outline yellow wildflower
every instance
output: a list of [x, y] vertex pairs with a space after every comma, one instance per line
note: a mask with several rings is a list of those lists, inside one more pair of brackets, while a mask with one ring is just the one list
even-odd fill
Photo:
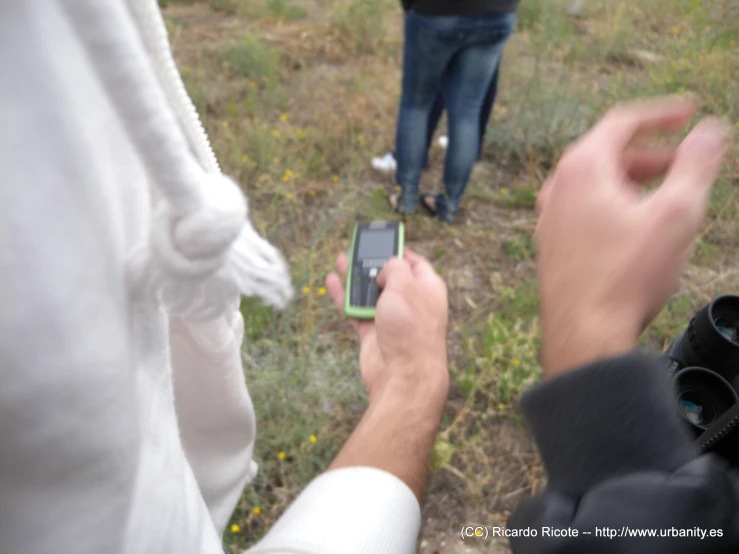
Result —
[[305, 138], [306, 134], [305, 133], [302, 129], [298, 128], [297, 130], [296, 128], [295, 134], [298, 139], [302, 139]]
[[286, 456], [286, 455], [284, 451], [280, 451], [277, 455], [277, 457], [281, 460], [285, 460]]
[[283, 121], [283, 122], [288, 120], [288, 115], [286, 113], [282, 113], [280, 117], [280, 120]]
[[262, 512], [261, 511], [260, 507], [256, 506], [258, 507], [254, 507], [252, 511], [254, 515], [258, 515]]
[[339, 181], [339, 177], [336, 175], [335, 174], [332, 178], [333, 183], [334, 182], [338, 182]]
[[310, 255], [311, 260], [316, 258], [316, 254], [317, 253], [313, 252]]
[[315, 444], [317, 441], [318, 440], [316, 436], [314, 435], [310, 435], [309, 440], [310, 442]]
[[321, 296], [325, 295], [327, 291], [326, 290], [324, 287], [320, 287], [318, 292]]
[[232, 533], [238, 533], [240, 532], [240, 528], [239, 525], [235, 524], [233, 524], [230, 529]]
[[275, 138], [280, 137], [280, 132], [278, 130], [274, 129], [271, 133]]
[[504, 403], [499, 403], [498, 406], [499, 409], [502, 410], [506, 408], [504, 407], [506, 407]]
[[309, 194], [311, 194], [309, 195], [315, 197], [317, 193], [316, 192], [315, 190], [311, 190]]
[[520, 364], [520, 360], [516, 359], [514, 359], [513, 358], [512, 363], [514, 367], [518, 367]]
[[309, 294], [311, 290], [312, 289], [308, 286], [305, 286], [303, 289], [304, 294]]

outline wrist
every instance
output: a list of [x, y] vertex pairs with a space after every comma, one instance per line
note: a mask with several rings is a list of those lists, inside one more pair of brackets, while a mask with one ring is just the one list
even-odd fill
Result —
[[407, 484], [421, 503], [430, 457], [449, 387], [449, 380], [446, 363], [429, 371], [418, 373], [410, 371], [408, 366], [398, 371], [387, 368], [389, 377], [372, 390], [368, 408], [358, 426], [329, 469], [352, 466], [364, 466], [375, 467], [393, 474]]
[[394, 403], [394, 400], [400, 400], [417, 410], [441, 412], [448, 396], [450, 382], [446, 357], [441, 361], [435, 360], [424, 362], [417, 362], [410, 364], [397, 364], [389, 366], [386, 371], [387, 378], [372, 389], [370, 396], [370, 404], [377, 403]]
[[542, 362], [545, 378], [553, 377], [595, 362], [629, 353], [637, 346], [640, 333], [638, 324], [631, 323], [626, 319], [620, 319], [612, 313], [607, 317], [601, 317], [593, 312], [586, 316], [561, 319], [568, 323], [559, 325], [544, 321], [542, 340]]

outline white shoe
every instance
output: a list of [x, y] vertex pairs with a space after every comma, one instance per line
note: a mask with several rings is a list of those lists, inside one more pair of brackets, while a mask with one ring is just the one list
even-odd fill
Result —
[[397, 168], [397, 163], [392, 153], [388, 153], [383, 157], [378, 157], [372, 158], [371, 164], [372, 168], [376, 170], [384, 173], [388, 173], [395, 172]]
[[447, 135], [443, 135], [438, 138], [438, 143], [443, 149], [447, 149], [449, 140]]

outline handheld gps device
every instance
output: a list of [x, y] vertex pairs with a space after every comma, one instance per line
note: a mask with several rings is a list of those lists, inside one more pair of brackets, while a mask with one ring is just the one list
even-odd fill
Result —
[[373, 221], [369, 223], [357, 225], [354, 230], [347, 274], [345, 304], [345, 314], [350, 317], [358, 319], [372, 319], [375, 315], [375, 308], [380, 292], [376, 279], [381, 270], [392, 256], [402, 257], [404, 241], [404, 228], [402, 222]]

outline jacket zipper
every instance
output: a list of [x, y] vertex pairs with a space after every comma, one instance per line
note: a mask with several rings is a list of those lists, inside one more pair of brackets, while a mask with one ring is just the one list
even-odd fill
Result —
[[145, 36], [145, 40], [157, 67], [157, 73], [162, 80], [162, 85], [171, 105], [183, 127], [189, 142], [199, 160], [203, 165], [206, 171], [210, 173], [220, 173], [220, 167], [210, 141], [197, 111], [187, 91], [175, 62], [169, 41], [166, 27], [157, 0], [136, 0], [135, 4], [141, 21]]

